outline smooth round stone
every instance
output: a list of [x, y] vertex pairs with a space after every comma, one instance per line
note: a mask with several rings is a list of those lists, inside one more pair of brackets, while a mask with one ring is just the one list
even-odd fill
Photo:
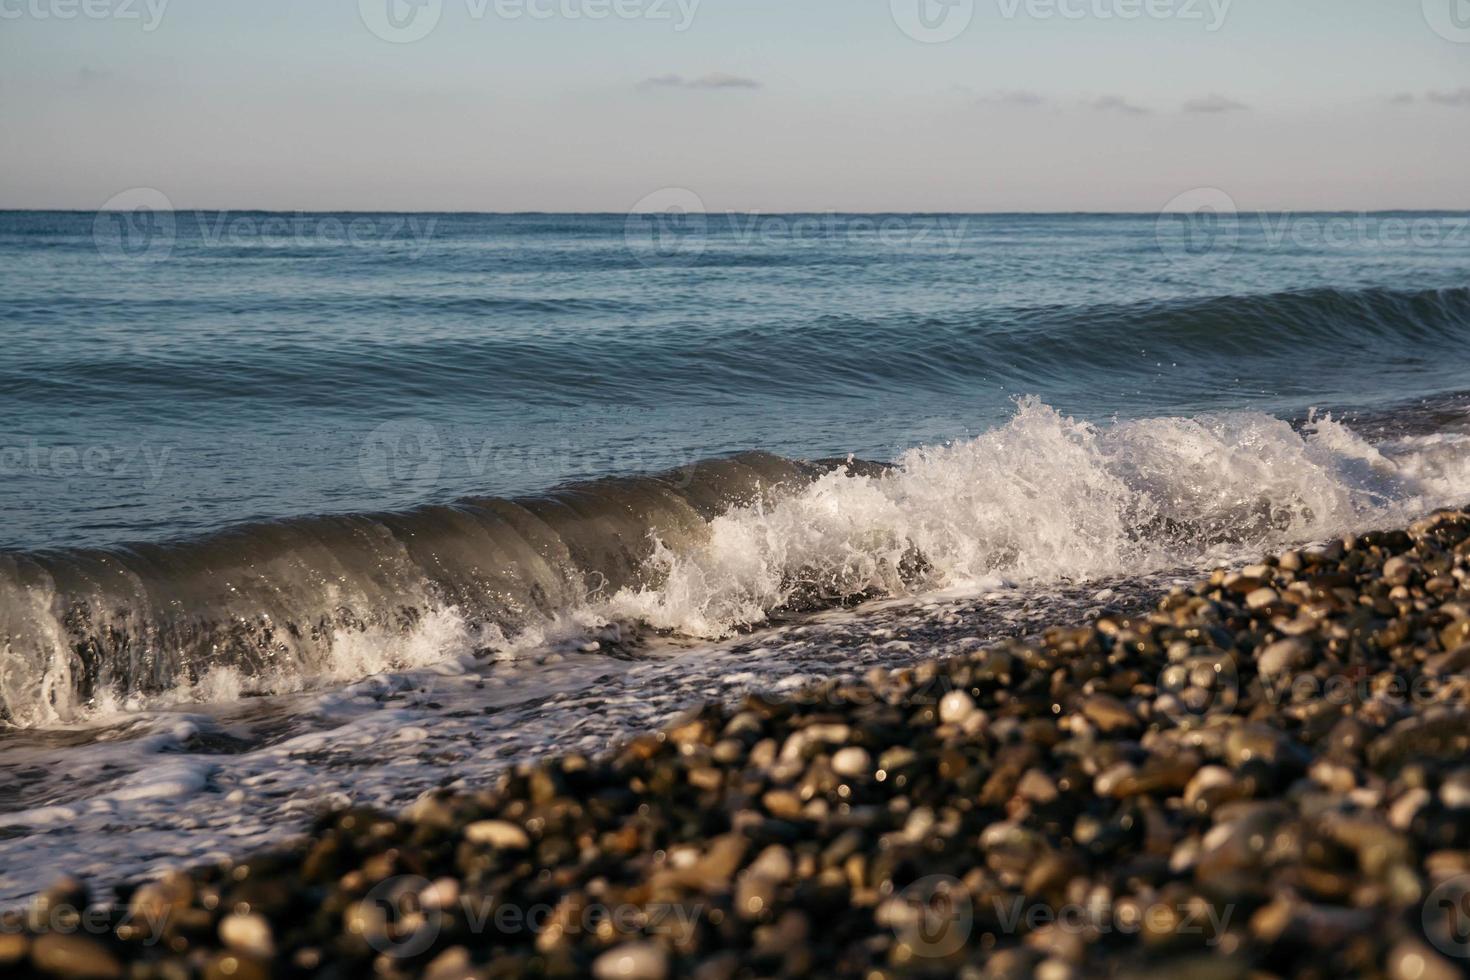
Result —
[[1310, 658], [1311, 649], [1308, 643], [1300, 639], [1293, 637], [1270, 644], [1259, 654], [1257, 662], [1259, 672], [1268, 676], [1274, 676], [1303, 667]]
[[599, 980], [664, 980], [669, 974], [668, 954], [660, 947], [652, 943], [635, 942], [620, 945], [599, 956], [593, 963], [593, 975]]
[[1446, 807], [1457, 810], [1470, 809], [1470, 769], [1460, 769], [1447, 776], [1442, 782], [1439, 793], [1441, 800]]
[[1083, 704], [1082, 709], [1085, 716], [1104, 733], [1108, 733], [1133, 727], [1136, 723], [1136, 719], [1132, 711], [1122, 702], [1116, 698], [1105, 694], [1096, 694], [1087, 698]]
[[1412, 557], [1400, 555], [1390, 558], [1383, 566], [1382, 573], [1384, 578], [1389, 581], [1401, 584], [1407, 581], [1420, 564]]
[[220, 938], [227, 946], [239, 952], [264, 959], [268, 959], [274, 955], [275, 949], [271, 927], [266, 919], [258, 914], [237, 914], [226, 915], [221, 921], [218, 929]]
[[472, 823], [465, 827], [464, 833], [465, 839], [472, 843], [486, 845], [501, 849], [525, 849], [530, 847], [530, 840], [524, 829], [510, 822], [501, 820], [483, 820]]
[[950, 724], [963, 722], [967, 718], [976, 710], [976, 706], [970, 695], [964, 691], [951, 691], [942, 698], [939, 705], [939, 713], [940, 719], [943, 723]]
[[1193, 806], [1206, 791], [1213, 788], [1228, 785], [1233, 782], [1234, 778], [1229, 770], [1221, 766], [1215, 765], [1207, 765], [1198, 770], [1184, 790], [1184, 799], [1187, 805]]
[[456, 879], [449, 877], [441, 877], [433, 882], [420, 893], [420, 903], [423, 908], [433, 910], [446, 910], [457, 904], [460, 897], [460, 884]]
[[1388, 959], [1388, 975], [1395, 980], [1453, 980], [1464, 975], [1434, 949], [1416, 938], [1410, 937], [1399, 942], [1390, 952]]
[[1393, 803], [1388, 812], [1389, 825], [1401, 831], [1408, 830], [1419, 811], [1431, 802], [1430, 792], [1421, 787], [1415, 787], [1405, 793]]
[[1263, 587], [1250, 592], [1246, 597], [1247, 606], [1253, 609], [1261, 609], [1280, 601], [1280, 596], [1273, 588]]
[[852, 746], [841, 749], [832, 756], [832, 770], [839, 775], [850, 778], [855, 778], [870, 775], [872, 771], [872, 758], [868, 751], [860, 747]]

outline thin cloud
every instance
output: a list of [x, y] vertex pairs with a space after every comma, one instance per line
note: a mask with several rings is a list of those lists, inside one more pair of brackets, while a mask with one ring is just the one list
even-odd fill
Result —
[[979, 101], [985, 104], [996, 104], [1023, 107], [1037, 107], [1048, 103], [1047, 97], [1033, 91], [1025, 90], [999, 90], [981, 97]]
[[1470, 106], [1470, 88], [1462, 88], [1457, 90], [1447, 92], [1431, 91], [1426, 94], [1427, 100], [1436, 104], [1450, 106]]
[[1406, 105], [1413, 104], [1416, 100], [1414, 94], [1406, 92], [1399, 93], [1390, 98], [1390, 103], [1397, 105]]
[[763, 83], [751, 78], [724, 73], [712, 73], [690, 79], [677, 74], [669, 74], [649, 78], [640, 83], [640, 88], [668, 88], [698, 90], [760, 89]]
[[1215, 114], [1246, 110], [1249, 106], [1219, 94], [1211, 94], [1205, 97], [1188, 100], [1183, 105], [1183, 111], [1190, 113], [1196, 113]]
[[1115, 111], [1133, 115], [1139, 115], [1148, 114], [1151, 110], [1131, 103], [1121, 96], [1107, 95], [1096, 99], [1089, 104], [1094, 110], [1103, 111]]

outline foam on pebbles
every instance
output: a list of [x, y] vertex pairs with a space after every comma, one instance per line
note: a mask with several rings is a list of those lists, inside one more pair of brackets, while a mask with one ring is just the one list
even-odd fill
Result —
[[[982, 978], [1362, 976], [1417, 980], [1464, 975], [1463, 897], [1470, 875], [1470, 681], [1459, 659], [1470, 634], [1470, 514], [1442, 511], [1401, 531], [1374, 531], [1300, 550], [1168, 593], [1150, 613], [1113, 613], [934, 663], [823, 682], [790, 697], [747, 696], [739, 705], [710, 704], [596, 758], [571, 754], [515, 767], [489, 788], [428, 794], [401, 817], [355, 808], [324, 815], [301, 843], [138, 886], [98, 914], [107, 928], [82, 936], [50, 925], [69, 903], [86, 905], [84, 889], [66, 880], [0, 923], [0, 965], [8, 975], [169, 977], [282, 976], [480, 978], [529, 975], [661, 980], [666, 977], [959, 975]], [[151, 942], [129, 911], [154, 913], [162, 933]]]

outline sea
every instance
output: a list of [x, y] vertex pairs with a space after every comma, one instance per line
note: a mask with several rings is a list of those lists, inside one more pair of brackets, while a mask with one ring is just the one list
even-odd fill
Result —
[[769, 214], [704, 212], [673, 192], [663, 206], [626, 215], [281, 213], [138, 206], [110, 212], [0, 212], [0, 908], [22, 903], [63, 871], [86, 878], [101, 898], [116, 884], [273, 845], [301, 832], [324, 810], [356, 803], [397, 810], [436, 788], [472, 788], [547, 752], [597, 753], [694, 705], [902, 666], [1108, 611], [1135, 611], [1206, 570], [1470, 502], [1470, 215], [1463, 213], [1250, 213], [1209, 207], [1158, 214]]

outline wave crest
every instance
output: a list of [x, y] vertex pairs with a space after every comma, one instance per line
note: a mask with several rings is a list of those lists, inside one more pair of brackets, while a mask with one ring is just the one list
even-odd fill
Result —
[[1300, 432], [1283, 420], [1257, 413], [1139, 420], [1099, 426], [1069, 418], [1034, 398], [1024, 398], [1009, 423], [969, 441], [911, 450], [888, 472], [877, 476], [835, 472], [775, 504], [736, 508], [710, 522], [710, 533], [692, 549], [656, 548], [657, 584], [621, 590], [609, 604], [610, 612], [681, 632], [714, 638], [765, 620], [769, 613], [816, 594], [830, 599], [931, 587], [985, 587], [1113, 576], [1256, 552], [1398, 519], [1470, 495], [1470, 439], [1434, 440], [1439, 463], [1427, 465], [1425, 439], [1402, 441], [1395, 457], [1371, 445], [1331, 417], [1313, 418]]

